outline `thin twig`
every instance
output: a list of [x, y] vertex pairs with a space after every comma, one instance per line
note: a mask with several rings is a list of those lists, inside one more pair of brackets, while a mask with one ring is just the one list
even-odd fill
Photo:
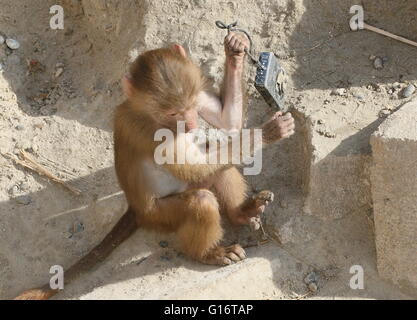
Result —
[[25, 161], [15, 158], [10, 155], [4, 155], [16, 163], [24, 167], [33, 171], [42, 176], [44, 176], [57, 183], [62, 185], [63, 187], [77, 195], [81, 195], [81, 191], [73, 187], [68, 185], [67, 183], [48, 171], [45, 167], [41, 165], [26, 152], [24, 150], [20, 150], [20, 155]]
[[409, 39], [399, 36], [381, 29], [364, 23], [364, 29], [377, 33], [404, 43], [408, 44], [412, 46], [417, 47], [417, 42], [409, 40]]
[[300, 300], [304, 299], [312, 294], [310, 293], [312, 292], [309, 292], [303, 295], [298, 295], [292, 298], [292, 300]]

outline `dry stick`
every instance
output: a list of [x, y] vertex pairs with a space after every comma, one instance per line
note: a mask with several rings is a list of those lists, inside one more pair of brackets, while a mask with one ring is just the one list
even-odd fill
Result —
[[417, 42], [412, 41], [403, 37], [399, 36], [375, 27], [364, 23], [364, 29], [380, 34], [391, 38], [402, 42], [413, 46], [417, 47]]
[[51, 173], [44, 167], [35, 161], [29, 154], [22, 150], [20, 150], [20, 154], [22, 158], [28, 162], [29, 162], [29, 164], [25, 163], [25, 162], [18, 159], [16, 159], [10, 156], [7, 156], [11, 159], [16, 163], [37, 173], [40, 175], [45, 176], [55, 182], [62, 185], [63, 187], [77, 195], [81, 195], [81, 191], [68, 185], [62, 180], [57, 177]]

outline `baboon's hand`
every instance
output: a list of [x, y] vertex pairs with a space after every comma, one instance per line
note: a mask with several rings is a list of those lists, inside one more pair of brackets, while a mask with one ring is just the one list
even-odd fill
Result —
[[248, 39], [245, 35], [237, 33], [231, 32], [225, 37], [224, 42], [224, 44], [226, 56], [227, 58], [231, 58], [235, 60], [235, 62], [243, 62], [243, 61], [245, 54], [245, 48], [249, 48], [249, 41]]
[[295, 130], [295, 126], [294, 119], [289, 112], [284, 115], [281, 112], [277, 112], [271, 119], [262, 126], [262, 131], [263, 141], [266, 143], [272, 143], [277, 141], [283, 139], [287, 138], [294, 134]]

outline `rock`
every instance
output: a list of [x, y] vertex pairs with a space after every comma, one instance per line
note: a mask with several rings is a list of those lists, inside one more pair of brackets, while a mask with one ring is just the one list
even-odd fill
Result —
[[318, 281], [318, 275], [314, 271], [307, 274], [307, 275], [304, 279], [304, 283], [308, 285], [311, 283], [317, 283]]
[[17, 40], [9, 38], [9, 39], [6, 40], [6, 44], [8, 47], [9, 48], [13, 50], [17, 50], [20, 46], [20, 44]]
[[160, 247], [165, 248], [169, 247], [168, 246], [168, 242], [166, 241], [160, 241], [159, 243]]
[[380, 111], [378, 115], [380, 118], [384, 118], [390, 115], [391, 113], [391, 111], [387, 109], [384, 109]]
[[1, 34], [0, 36], [0, 45], [4, 44], [5, 40], [5, 39]]
[[322, 119], [318, 119], [317, 122], [319, 124], [323, 124], [326, 122]]
[[377, 92], [381, 92], [382, 90], [380, 85], [376, 83], [370, 83], [366, 88], [370, 90], [377, 91]]
[[403, 90], [402, 95], [405, 98], [407, 98], [414, 94], [414, 93], [416, 89], [414, 85], [412, 84], [410, 84]]
[[384, 65], [382, 64], [384, 63], [382, 58], [378, 57], [377, 56], [374, 60], [373, 64], [375, 69], [379, 70], [383, 68]]
[[30, 196], [24, 195], [22, 196], [16, 197], [15, 199], [19, 204], [26, 205], [30, 205], [28, 204], [32, 203], [32, 198]]
[[9, 189], [9, 194], [13, 196], [16, 196], [20, 191], [19, 187], [16, 185], [13, 186], [13, 187]]
[[335, 135], [337, 134], [333, 133], [326, 131], [324, 134], [325, 137], [330, 138], [334, 138], [337, 136]]
[[63, 68], [64, 67], [64, 63], [60, 62], [58, 62], [55, 67], [58, 68]]
[[337, 89], [333, 89], [331, 93], [331, 95], [344, 96], [346, 94], [347, 90], [343, 88], [335, 88]]
[[373, 215], [375, 230], [376, 255], [378, 272], [381, 277], [392, 281], [401, 287], [417, 289], [416, 267], [417, 263], [417, 204], [416, 200], [417, 188], [416, 180], [417, 164], [417, 101], [413, 101], [404, 105], [382, 122], [377, 131], [372, 134], [370, 140], [372, 148], [372, 162], [370, 178], [373, 202]]
[[20, 125], [18, 125], [14, 128], [19, 131], [20, 131], [24, 130], [24, 126], [19, 124]]
[[310, 291], [314, 293], [318, 291], [318, 287], [316, 283], [313, 282], [309, 284], [308, 283], [308, 287]]
[[56, 70], [55, 77], [57, 78], [61, 76], [64, 71], [64, 69], [63, 68], [59, 68]]
[[401, 88], [401, 84], [398, 82], [396, 82], [392, 84], [392, 86], [395, 90], [396, 88], [396, 90]]

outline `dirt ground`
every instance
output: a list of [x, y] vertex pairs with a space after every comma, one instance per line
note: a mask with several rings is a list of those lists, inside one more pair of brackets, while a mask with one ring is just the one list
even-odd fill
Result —
[[[140, 230], [117, 250], [105, 263], [75, 282], [58, 295], [57, 299], [239, 298], [262, 299], [352, 299], [359, 298], [382, 299], [416, 298], [415, 291], [399, 287], [379, 277], [377, 271], [368, 169], [371, 159], [369, 136], [386, 117], [415, 96], [403, 98], [403, 90], [411, 84], [417, 85], [417, 49], [367, 31], [352, 32], [349, 28], [349, 8], [354, 4], [363, 4], [367, 23], [417, 41], [417, 3], [413, 0], [360, 0], [251, 0], [247, 1], [167, 0], [163, 1], [69, 0], [0, 0], [0, 35], [18, 40], [21, 47], [14, 51], [0, 44], [0, 298], [11, 298], [21, 291], [48, 282], [50, 266], [58, 264], [67, 267], [79, 259], [104, 237], [125, 210], [126, 205], [114, 174], [111, 118], [114, 107], [123, 100], [120, 81], [130, 62], [141, 52], [176, 42], [183, 44], [192, 57], [217, 84], [221, 81], [224, 58], [222, 44], [225, 33], [213, 25], [217, 19], [228, 23], [236, 21], [252, 35], [256, 52], [273, 51], [278, 55], [289, 76], [285, 100], [297, 118], [298, 130], [296, 135], [264, 152], [262, 174], [248, 178], [252, 190], [271, 189], [278, 198], [265, 214], [264, 223], [268, 233], [275, 236], [276, 241], [248, 249], [247, 261], [225, 268], [214, 268], [191, 262], [178, 253], [174, 237], [151, 234]], [[275, 111], [268, 107], [253, 87], [254, 69], [248, 62], [246, 75], [249, 98], [246, 125], [259, 124]], [[71, 187], [81, 191], [80, 195], [16, 163], [20, 150], [24, 150], [52, 173]], [[251, 245], [263, 237], [261, 232], [254, 234], [244, 228], [237, 230], [229, 228], [228, 241]], [[65, 30], [51, 30], [49, 8], [58, 2], [65, 10]], [[361, 265], [365, 271], [365, 290], [352, 290], [349, 286], [351, 265]], [[303, 279], [313, 271], [318, 290], [311, 290]], [[374, 59], [381, 59], [384, 67], [376, 69]], [[168, 247], [159, 246], [160, 241], [168, 241]]]

